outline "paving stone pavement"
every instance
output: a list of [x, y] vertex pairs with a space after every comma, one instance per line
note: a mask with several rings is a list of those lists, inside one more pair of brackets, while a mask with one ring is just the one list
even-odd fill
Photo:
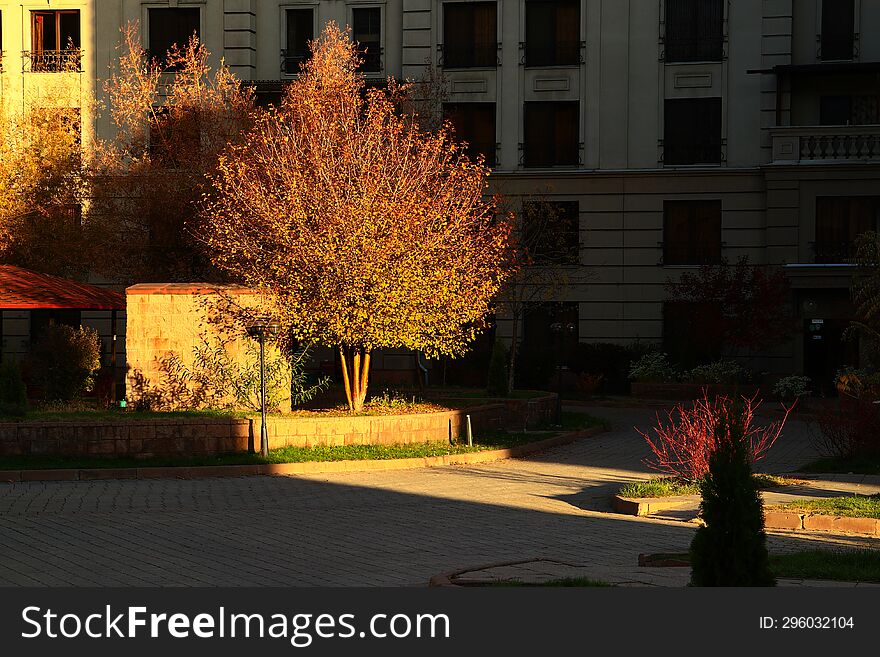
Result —
[[[251, 477], [186, 480], [137, 480], [0, 484], [0, 585], [49, 586], [237, 586], [260, 585], [307, 586], [349, 585], [422, 586], [435, 574], [486, 564], [541, 557], [572, 563], [609, 567], [633, 567], [640, 552], [686, 551], [695, 527], [679, 522], [607, 514], [609, 495], [620, 483], [652, 476], [642, 462], [647, 448], [632, 426], [650, 427], [654, 411], [612, 408], [586, 409], [612, 423], [612, 431], [528, 458], [466, 467], [288, 477]], [[793, 421], [762, 466], [764, 470], [787, 471], [814, 457], [805, 426]], [[779, 534], [771, 537], [772, 550], [795, 550], [819, 543], [843, 548], [864, 545], [866, 540], [832, 536], [810, 537]]]

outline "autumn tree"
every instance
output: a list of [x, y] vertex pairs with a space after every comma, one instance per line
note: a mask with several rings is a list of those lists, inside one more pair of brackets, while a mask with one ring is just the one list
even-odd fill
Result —
[[356, 48], [339, 28], [331, 22], [313, 46], [313, 53], [299, 78], [290, 84], [280, 107], [260, 118], [245, 140], [227, 151], [212, 179], [214, 190], [205, 200], [201, 235], [217, 264], [242, 282], [273, 294], [283, 321], [301, 343], [329, 345], [339, 351], [349, 409], [360, 412], [366, 397], [371, 353], [377, 348], [410, 348], [430, 355], [462, 355], [474, 338], [509, 270], [511, 218], [497, 214], [494, 201], [486, 196], [487, 167], [471, 161], [445, 128], [429, 133], [397, 112], [393, 90], [365, 89]]
[[209, 64], [210, 54], [194, 35], [186, 44], [175, 45], [163, 58], [151, 58], [141, 46], [137, 24], [130, 24], [123, 30], [117, 65], [104, 85], [114, 137], [96, 142], [87, 172], [89, 187], [87, 228], [93, 248], [92, 261], [95, 270], [121, 281], [213, 279], [217, 274], [188, 229], [197, 213], [197, 205], [206, 189], [206, 175], [215, 170], [219, 155], [228, 145], [241, 139], [253, 123], [256, 111], [251, 88], [243, 86], [224, 64], [213, 70]]
[[732, 264], [724, 258], [719, 265], [702, 265], [697, 272], [685, 272], [677, 281], [669, 280], [666, 285], [667, 301], [677, 305], [677, 311], [688, 314], [698, 325], [689, 338], [707, 345], [715, 345], [733, 355], [739, 352], [754, 353], [780, 343], [791, 335], [794, 325], [791, 303], [790, 285], [784, 272], [778, 267], [751, 264], [746, 256]]
[[79, 241], [79, 208], [77, 195], [81, 157], [80, 95], [78, 86], [64, 85], [63, 80], [54, 85], [46, 85], [39, 97], [33, 98], [26, 94], [23, 100], [15, 103], [7, 96], [0, 97], [0, 261], [52, 274], [75, 275], [82, 273], [83, 263], [75, 258]]

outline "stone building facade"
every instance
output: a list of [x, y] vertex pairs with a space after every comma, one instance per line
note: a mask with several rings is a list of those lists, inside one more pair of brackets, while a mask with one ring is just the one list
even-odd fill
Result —
[[[447, 83], [446, 113], [464, 138], [494, 166], [493, 184], [513, 200], [539, 194], [576, 217], [570, 237], [590, 278], [560, 291], [561, 305], [543, 315], [545, 323], [562, 318], [575, 326], [567, 340], [597, 342], [664, 342], [673, 350], [681, 328], [665, 304], [665, 283], [702, 264], [748, 256], [752, 263], [782, 265], [790, 278], [799, 329], [791, 341], [761, 356], [761, 367], [778, 372], [804, 372], [828, 378], [839, 365], [858, 363], [858, 349], [840, 339], [851, 312], [848, 289], [853, 269], [847, 263], [856, 234], [876, 227], [880, 214], [880, 40], [867, 38], [880, 27], [880, 0], [269, 0], [23, 0], [1, 2], [4, 96], [15, 98], [55, 75], [78, 75], [86, 98], [113, 61], [119, 26], [137, 19], [147, 48], [161, 51], [174, 36], [196, 31], [211, 52], [270, 101], [295, 74], [307, 42], [328, 19], [349, 25], [366, 50], [365, 75], [380, 82], [386, 76], [420, 78], [428, 65], [438, 68]], [[79, 41], [81, 64], [75, 72], [57, 70], [61, 55], [45, 54], [69, 37]], [[83, 130], [107, 130], [106, 119], [83, 116]], [[501, 317], [498, 332], [510, 336], [513, 328]], [[519, 335], [543, 329], [528, 321]]]

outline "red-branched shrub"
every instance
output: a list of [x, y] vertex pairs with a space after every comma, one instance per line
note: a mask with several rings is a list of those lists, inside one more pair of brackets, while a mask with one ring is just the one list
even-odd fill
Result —
[[816, 446], [825, 456], [838, 457], [846, 459], [876, 456], [880, 455], [880, 408], [872, 399], [841, 394], [836, 407], [825, 411], [817, 418], [820, 431]]
[[[644, 436], [654, 456], [645, 461], [646, 465], [665, 474], [689, 481], [700, 481], [708, 472], [710, 456], [715, 448], [715, 428], [724, 411], [734, 405], [734, 400], [724, 396], [717, 396], [711, 401], [704, 389], [703, 398], [693, 402], [693, 408], [688, 408], [683, 404], [677, 404], [663, 420], [657, 414], [657, 425], [653, 430], [655, 437], [636, 428], [639, 434]], [[756, 425], [754, 415], [762, 402], [743, 397], [739, 410], [742, 415], [743, 436], [748, 441], [751, 464], [763, 458], [778, 438], [793, 406], [786, 408], [782, 419], [766, 425]]]

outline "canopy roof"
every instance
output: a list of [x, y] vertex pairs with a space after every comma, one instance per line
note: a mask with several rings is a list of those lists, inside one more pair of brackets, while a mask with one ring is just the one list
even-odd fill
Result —
[[0, 265], [0, 309], [16, 310], [63, 309], [94, 310], [124, 310], [126, 306], [124, 295], [104, 288], [63, 278], [35, 272], [11, 265]]

